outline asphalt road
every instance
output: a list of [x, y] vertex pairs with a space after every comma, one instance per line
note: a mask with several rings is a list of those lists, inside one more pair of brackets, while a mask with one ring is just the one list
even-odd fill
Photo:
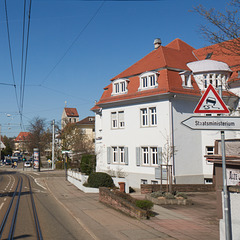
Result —
[[[9, 166], [3, 166], [0, 171], [0, 190], [1, 194], [0, 203], [1, 208], [0, 215], [0, 221], [5, 214], [8, 205], [11, 199], [13, 191], [15, 188], [17, 180], [17, 176], [22, 176], [23, 182], [22, 190], [18, 212], [14, 238], [17, 239], [37, 239], [34, 226], [34, 221], [32, 213], [32, 204], [29, 195], [29, 188], [27, 179], [24, 175], [26, 174], [30, 176], [33, 194], [42, 233], [43, 239], [60, 239], [58, 240], [65, 239], [80, 239], [87, 240], [92, 238], [62, 206], [44, 189], [33, 181], [33, 177], [39, 173], [27, 171], [23, 174], [16, 171]], [[2, 239], [6, 239], [8, 234], [4, 234]]]

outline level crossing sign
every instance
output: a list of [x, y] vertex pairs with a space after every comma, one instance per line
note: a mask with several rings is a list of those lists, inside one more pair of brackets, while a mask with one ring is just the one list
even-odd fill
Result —
[[229, 113], [229, 110], [217, 92], [213, 87], [211, 84], [210, 84], [200, 100], [197, 106], [194, 111], [194, 113], [210, 113], [208, 114], [215, 113]]

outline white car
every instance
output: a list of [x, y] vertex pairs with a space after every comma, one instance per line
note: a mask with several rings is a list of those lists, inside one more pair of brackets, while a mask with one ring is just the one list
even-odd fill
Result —
[[31, 167], [32, 165], [30, 161], [27, 161], [24, 163], [24, 167]]

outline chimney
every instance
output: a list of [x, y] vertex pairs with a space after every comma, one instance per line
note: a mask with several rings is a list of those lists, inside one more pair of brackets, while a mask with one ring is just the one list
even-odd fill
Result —
[[156, 49], [160, 47], [162, 42], [161, 43], [161, 39], [160, 38], [156, 38], [154, 41], [154, 48]]

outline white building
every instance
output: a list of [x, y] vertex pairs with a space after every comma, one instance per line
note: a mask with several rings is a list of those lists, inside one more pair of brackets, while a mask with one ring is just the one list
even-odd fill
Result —
[[[110, 84], [105, 88], [101, 98], [92, 109], [95, 113], [96, 143], [95, 148], [97, 156], [97, 171], [102, 171], [117, 175], [123, 175], [129, 186], [137, 188], [144, 183], [160, 183], [159, 172], [159, 164], [172, 164], [173, 183], [206, 183], [212, 180], [212, 164], [207, 162], [204, 155], [214, 153], [214, 139], [220, 139], [220, 133], [216, 131], [192, 131], [181, 124], [182, 121], [191, 116], [204, 90], [210, 83], [216, 88], [221, 82], [224, 90], [223, 98], [226, 104], [232, 109], [238, 101], [238, 97], [226, 89], [227, 83], [231, 81], [230, 76], [236, 77], [236, 69], [232, 70], [227, 66], [232, 66], [233, 59], [215, 54], [215, 50], [220, 46], [214, 44], [209, 55], [209, 48], [196, 50], [178, 38], [166, 46], [162, 46], [158, 38], [154, 41], [155, 49], [136, 63], [112, 79]], [[226, 138], [236, 138], [236, 132], [226, 132]], [[239, 63], [240, 57], [236, 56], [233, 60]], [[235, 89], [239, 86], [235, 81]], [[203, 60], [210, 57], [210, 60]]]

